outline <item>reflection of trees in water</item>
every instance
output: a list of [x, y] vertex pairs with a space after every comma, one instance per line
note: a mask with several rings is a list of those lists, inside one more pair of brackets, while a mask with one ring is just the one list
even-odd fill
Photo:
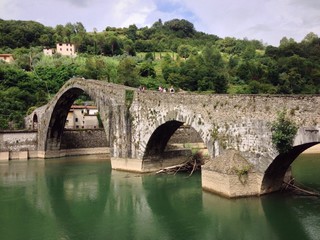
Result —
[[[270, 224], [279, 237], [279, 239], [318, 239], [320, 235], [320, 216], [319, 212], [320, 206], [319, 198], [310, 196], [299, 196], [288, 194], [282, 194], [279, 193], [265, 196], [261, 199], [263, 208], [267, 219]], [[292, 166], [292, 173], [296, 181], [303, 184], [318, 190], [320, 185], [319, 183], [320, 179], [318, 172], [320, 167], [319, 158], [320, 154], [301, 154], [294, 162]]]
[[[203, 212], [202, 199], [202, 193], [200, 177], [198, 174], [194, 174], [191, 178], [186, 178], [179, 175], [170, 175], [148, 176], [143, 176], [143, 185], [147, 199], [147, 201], [152, 211], [154, 217], [158, 223], [162, 228], [162, 234], [168, 234], [165, 238], [172, 239], [182, 239], [203, 239], [203, 235], [208, 227], [207, 218]], [[198, 180], [193, 179], [198, 177]]]
[[86, 163], [81, 162], [80, 164], [67, 162], [63, 163], [59, 162], [60, 163], [46, 163], [46, 181], [49, 192], [52, 209], [55, 216], [63, 232], [61, 234], [71, 238], [82, 239], [94, 239], [95, 234], [104, 212], [109, 191], [111, 174], [110, 167], [108, 162], [100, 163], [98, 168], [96, 164], [88, 162]]
[[270, 224], [275, 233], [278, 237], [278, 239], [302, 239], [306, 240], [311, 239], [315, 239], [319, 238], [320, 230], [319, 224], [320, 220], [320, 215], [315, 213], [319, 213], [320, 205], [318, 198], [310, 197], [299, 197], [290, 195], [286, 196], [282, 194], [273, 194], [275, 195], [266, 196], [262, 198], [262, 204], [265, 215], [267, 220]]
[[107, 226], [110, 236], [117, 236], [116, 239], [129, 239], [134, 236], [134, 231], [133, 227], [136, 220], [136, 215], [134, 211], [140, 203], [140, 192], [135, 189], [136, 184], [134, 184], [135, 179], [132, 174], [128, 174], [123, 172], [112, 171], [112, 178], [109, 197], [108, 202], [106, 208], [106, 215], [110, 217], [109, 221], [107, 222]]
[[112, 171], [112, 178], [110, 186], [110, 193], [108, 197], [107, 205], [105, 211], [105, 215], [108, 219], [105, 224], [105, 228], [108, 229], [108, 235], [120, 240], [123, 239], [152, 239], [156, 230], [151, 225], [152, 218], [149, 207], [146, 201], [144, 190], [141, 181], [142, 174], [136, 174], [119, 171]]
[[296, 198], [276, 195], [264, 196], [260, 198], [226, 199], [202, 191], [200, 177], [198, 173], [189, 178], [184, 177], [188, 175], [142, 175], [115, 171], [111, 171], [109, 162], [100, 163], [80, 162], [64, 162], [58, 161], [46, 161], [45, 165], [22, 164], [0, 169], [0, 210], [0, 223], [1, 240], [24, 239], [127, 239], [277, 239], [317, 239], [320, 232], [318, 224], [320, 220], [319, 210], [320, 206], [318, 199], [301, 197]]
[[206, 230], [207, 234], [212, 237], [206, 239], [222, 239], [226, 240], [241, 239], [245, 240], [256, 239], [277, 239], [271, 230], [265, 218], [260, 199], [259, 197], [245, 198], [229, 199], [208, 193], [203, 193], [203, 207], [208, 219], [208, 224], [210, 224], [210, 228]]
[[44, 169], [45, 165], [44, 161], [34, 161], [19, 162], [11, 161], [9, 164], [0, 164], [0, 226], [1, 240], [24, 239], [45, 239], [54, 238], [56, 235], [56, 228], [55, 223], [52, 219], [52, 215], [51, 206], [49, 200], [48, 190], [44, 178]]

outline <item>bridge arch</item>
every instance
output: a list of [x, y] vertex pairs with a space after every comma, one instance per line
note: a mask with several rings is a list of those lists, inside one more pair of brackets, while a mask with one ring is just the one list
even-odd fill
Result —
[[267, 193], [279, 190], [281, 187], [286, 174], [291, 165], [297, 158], [300, 154], [309, 148], [320, 143], [320, 137], [318, 133], [320, 131], [315, 127], [304, 128], [306, 127], [300, 127], [294, 141], [294, 145], [292, 149], [287, 153], [277, 155], [274, 159], [269, 165], [265, 171], [264, 174], [261, 185], [261, 194]]
[[109, 142], [110, 133], [109, 128], [110, 119], [109, 118], [111, 110], [110, 109], [112, 105], [116, 105], [116, 99], [117, 93], [110, 94], [110, 92], [102, 92], [106, 88], [100, 86], [105, 84], [101, 81], [78, 79], [71, 79], [66, 83], [49, 103], [48, 103], [44, 113], [41, 117], [41, 128], [37, 130], [39, 134], [38, 139], [38, 150], [44, 152], [45, 157], [50, 157], [49, 152], [60, 150], [61, 138], [64, 128], [69, 109], [76, 99], [83, 94], [87, 94], [95, 103], [99, 111], [103, 126], [106, 132], [107, 142]]
[[[49, 123], [48, 127], [48, 131], [47, 138], [53, 140], [53, 139], [57, 139], [57, 145], [60, 141], [59, 140], [61, 137], [69, 110], [76, 99], [84, 92], [83, 89], [77, 88], [70, 88], [61, 94], [56, 103], [52, 112]], [[46, 149], [48, 149], [49, 145], [46, 145]]]
[[156, 156], [161, 156], [165, 149], [169, 140], [174, 133], [179, 127], [183, 125], [183, 122], [172, 120], [167, 122], [166, 122], [155, 129], [155, 130], [151, 135], [146, 147], [143, 159], [147, 158], [158, 157]]
[[[174, 155], [170, 154], [170, 152], [164, 152], [170, 139], [179, 128], [180, 127], [185, 124], [198, 134], [199, 138], [201, 138], [201, 141], [205, 146], [207, 148], [208, 154], [211, 158], [214, 154], [214, 144], [211, 138], [211, 134], [207, 127], [208, 124], [205, 120], [205, 116], [200, 115], [196, 115], [192, 112], [185, 109], [177, 109], [173, 110], [169, 109], [163, 113], [163, 110], [159, 116], [157, 116], [157, 120], [152, 125], [152, 120], [149, 121], [150, 125], [148, 128], [148, 130], [144, 136], [145, 144], [141, 144], [140, 152], [142, 152], [141, 157], [143, 161], [143, 168], [148, 168], [147, 165], [151, 162], [155, 163], [157, 162], [161, 162], [163, 168], [164, 167], [171, 164], [172, 165], [181, 163], [178, 158], [176, 160]], [[187, 153], [180, 149], [182, 151], [179, 153], [183, 156]], [[168, 162], [162, 162], [162, 160], [167, 158]]]

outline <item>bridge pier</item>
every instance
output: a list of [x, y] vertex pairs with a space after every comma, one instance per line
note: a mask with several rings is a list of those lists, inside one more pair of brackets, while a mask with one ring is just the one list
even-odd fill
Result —
[[238, 151], [233, 150], [229, 150], [224, 153], [203, 165], [201, 174], [202, 182], [202, 188], [207, 191], [215, 193], [229, 198], [251, 196], [256, 196], [260, 195], [263, 176], [261, 173], [254, 171], [253, 167], [242, 157]]
[[143, 160], [141, 159], [122, 158], [116, 157], [111, 157], [111, 165], [112, 169], [124, 171], [135, 172], [143, 172], [142, 164]]

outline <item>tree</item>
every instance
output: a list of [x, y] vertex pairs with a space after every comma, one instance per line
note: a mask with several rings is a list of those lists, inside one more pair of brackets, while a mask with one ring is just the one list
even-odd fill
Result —
[[311, 43], [319, 38], [318, 35], [312, 32], [311, 32], [307, 34], [302, 41], [304, 43]]
[[137, 31], [138, 29], [136, 25], [134, 24], [132, 25], [130, 25], [127, 31], [127, 36], [130, 40], [135, 41], [137, 38]]
[[218, 74], [215, 79], [214, 84], [214, 89], [216, 93], [227, 93], [228, 85], [228, 83], [227, 79], [224, 74]]
[[161, 29], [163, 26], [162, 20], [161, 19], [157, 19], [159, 20], [155, 22], [152, 26], [152, 28], [159, 29]]
[[119, 63], [117, 71], [118, 71], [118, 83], [126, 85], [126, 86], [137, 87], [139, 86], [138, 74], [138, 70], [136, 66], [136, 63], [132, 57], [127, 57], [123, 59], [119, 62]]
[[175, 32], [176, 36], [180, 38], [188, 37], [192, 37], [193, 36], [195, 32], [194, 25], [188, 21], [183, 19], [182, 20], [178, 19], [174, 19], [164, 23], [164, 26], [167, 30]]
[[121, 55], [122, 53], [122, 43], [120, 39], [114, 35], [112, 35], [107, 37], [106, 42], [104, 49], [104, 53], [107, 55], [113, 56], [116, 55]]
[[125, 51], [128, 55], [135, 56], [136, 56], [136, 52], [133, 41], [129, 39], [127, 39], [123, 41], [123, 47], [124, 53]]
[[152, 52], [147, 52], [144, 58], [144, 60], [149, 61], [154, 61], [154, 54], [150, 53]]
[[108, 64], [100, 57], [91, 57], [87, 58], [84, 65], [77, 69], [77, 75], [82, 76], [89, 79], [105, 80], [110, 81], [110, 70]]
[[182, 44], [184, 45], [180, 45], [177, 50], [178, 53], [180, 57], [184, 58], [185, 59], [189, 57], [191, 52], [191, 47], [190, 45]]
[[303, 77], [298, 73], [296, 69], [291, 69], [287, 72], [281, 73], [279, 76], [280, 84], [281, 82], [279, 89], [279, 93], [290, 94], [296, 94], [301, 93], [302, 89], [303, 90], [305, 83], [305, 81]]
[[141, 65], [139, 71], [140, 76], [145, 77], [149, 77], [149, 76], [153, 78], [157, 77], [156, 76], [156, 73], [153, 65], [152, 62], [148, 61], [144, 61]]

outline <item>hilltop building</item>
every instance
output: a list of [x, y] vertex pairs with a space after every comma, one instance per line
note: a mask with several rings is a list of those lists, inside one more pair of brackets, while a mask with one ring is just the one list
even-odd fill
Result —
[[55, 49], [49, 48], [44, 48], [43, 51], [44, 55], [48, 56], [52, 56], [55, 52]]
[[76, 57], [75, 56], [77, 55], [76, 50], [76, 48], [74, 44], [68, 43], [57, 43], [55, 49], [49, 48], [44, 48], [43, 51], [44, 55], [51, 56], [55, 53], [58, 53], [64, 56]]
[[15, 60], [14, 59], [12, 54], [0, 54], [0, 60], [1, 60], [7, 63], [11, 63]]
[[59, 53], [64, 56], [76, 56], [75, 45], [70, 43], [57, 43], [56, 46], [56, 52]]

